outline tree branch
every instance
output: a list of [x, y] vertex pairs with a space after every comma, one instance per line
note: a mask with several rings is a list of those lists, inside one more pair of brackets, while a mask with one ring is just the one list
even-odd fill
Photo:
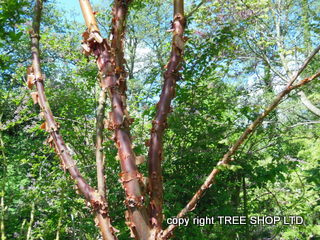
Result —
[[[192, 211], [207, 189], [211, 187], [214, 182], [216, 176], [220, 171], [219, 166], [228, 166], [231, 161], [231, 157], [245, 141], [257, 128], [269, 114], [271, 112], [278, 106], [283, 98], [288, 95], [291, 91], [300, 87], [319, 77], [320, 75], [320, 71], [312, 76], [304, 79], [295, 85], [292, 85], [293, 81], [290, 81], [291, 85], [287, 86], [283, 91], [279, 93], [270, 105], [266, 108], [264, 112], [255, 119], [255, 121], [248, 126], [239, 138], [229, 150], [218, 163], [216, 168], [214, 168], [205, 181], [192, 198], [185, 207], [181, 210], [177, 216], [179, 218], [184, 217], [188, 212]], [[162, 239], [167, 239], [171, 236], [173, 231], [178, 225], [171, 225], [162, 233]], [[304, 63], [302, 67], [303, 69], [306, 67]], [[297, 79], [298, 75], [293, 78], [293, 79]], [[298, 71], [299, 74], [303, 71]]]
[[30, 32], [32, 57], [32, 67], [28, 67], [28, 79], [27, 83], [30, 90], [35, 84], [37, 91], [31, 94], [35, 102], [39, 104], [43, 114], [45, 122], [42, 126], [45, 130], [49, 132], [50, 136], [47, 142], [50, 146], [54, 147], [57, 154], [60, 157], [63, 168], [69, 172], [71, 176], [75, 181], [79, 190], [90, 204], [97, 216], [100, 229], [105, 240], [106, 239], [116, 239], [115, 235], [108, 216], [108, 209], [105, 201], [84, 179], [80, 173], [65, 144], [62, 137], [59, 132], [59, 125], [56, 123], [45, 94], [44, 85], [44, 76], [42, 73], [40, 65], [40, 54], [39, 43], [40, 25], [43, 1], [41, 0], [36, 0], [32, 29]]
[[175, 86], [180, 77], [179, 72], [182, 64], [183, 58], [182, 58], [184, 46], [184, 40], [183, 35], [185, 27], [184, 6], [184, 0], [174, 0], [174, 18], [172, 26], [173, 37], [172, 42], [171, 56], [167, 65], [167, 69], [164, 74], [164, 82], [159, 102], [157, 104], [157, 110], [156, 115], [152, 123], [151, 136], [150, 141], [148, 169], [149, 167], [149, 184], [151, 225], [160, 231], [163, 218], [162, 210], [163, 200], [163, 191], [162, 176], [161, 163], [163, 159], [163, 137], [164, 131], [167, 126], [167, 117], [171, 109], [170, 104], [175, 95]]
[[198, 5], [187, 14], [186, 14], [185, 18], [187, 19], [191, 17], [203, 4], [209, 1], [210, 0], [202, 0]]
[[312, 103], [307, 97], [303, 91], [301, 91], [297, 93], [299, 94], [297, 95], [300, 95], [301, 101], [311, 112], [320, 117], [320, 109], [318, 108], [314, 105]]

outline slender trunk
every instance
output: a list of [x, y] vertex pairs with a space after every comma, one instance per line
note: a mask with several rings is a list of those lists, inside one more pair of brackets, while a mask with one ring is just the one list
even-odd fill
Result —
[[75, 230], [76, 230], [74, 219], [74, 217], [72, 213], [71, 212], [70, 218], [71, 216], [72, 226], [73, 240], [76, 240], [76, 234]]
[[245, 177], [244, 175], [242, 178], [243, 200], [243, 206], [244, 216], [246, 217], [245, 234], [245, 239], [249, 240], [250, 238], [249, 228], [248, 215], [247, 198], [247, 193]]
[[60, 239], [60, 235], [61, 225], [63, 213], [63, 209], [61, 207], [60, 212], [58, 222], [56, 234], [55, 240], [59, 240]]
[[30, 215], [30, 218], [29, 225], [27, 233], [26, 240], [29, 240], [33, 238], [31, 238], [32, 234], [32, 228], [34, 221], [35, 205], [35, 204], [33, 201]]
[[91, 205], [99, 221], [98, 224], [104, 239], [116, 239], [116, 237], [108, 216], [108, 208], [104, 198], [95, 191], [84, 179], [75, 165], [75, 162], [69, 152], [59, 132], [59, 126], [55, 121], [45, 94], [44, 87], [44, 77], [41, 70], [40, 63], [39, 34], [43, 0], [36, 0], [36, 3], [34, 11], [34, 17], [31, 32], [30, 30], [32, 58], [32, 66], [28, 70], [28, 83], [29, 89], [36, 85], [37, 92], [32, 94], [34, 99], [40, 106], [46, 122], [41, 126], [50, 133], [50, 137], [47, 141], [50, 145], [54, 147], [56, 152], [60, 158], [63, 167], [65, 171], [67, 170], [75, 181], [79, 190]]
[[25, 231], [24, 227], [25, 229], [26, 219], [24, 219], [21, 225], [20, 231], [20, 235], [24, 235]]
[[1, 221], [0, 226], [1, 236], [1, 240], [6, 240], [5, 231], [4, 218], [5, 214], [5, 210], [4, 195], [5, 193], [3, 189], [2, 188], [1, 195]]
[[232, 176], [231, 176], [230, 180], [234, 185], [234, 186], [231, 191], [230, 195], [231, 199], [231, 204], [233, 208], [233, 211], [236, 215], [238, 212], [238, 210], [240, 202], [240, 198], [241, 186], [240, 181], [241, 179], [238, 173], [236, 173]]
[[[4, 143], [2, 138], [2, 134], [0, 131], [0, 146], [1, 154], [0, 158], [2, 163], [2, 169], [1, 196], [1, 213], [0, 226], [1, 236], [1, 240], [6, 240], [5, 227], [5, 214], [6, 210], [5, 201], [5, 188], [7, 169], [7, 165], [6, 156], [4, 150]], [[0, 116], [0, 122], [1, 124], [2, 117], [2, 113]]]
[[173, 34], [171, 56], [167, 65], [167, 69], [164, 74], [164, 82], [159, 101], [157, 105], [157, 110], [155, 118], [152, 123], [151, 136], [150, 141], [148, 169], [149, 167], [149, 183], [150, 205], [150, 214], [152, 226], [156, 228], [159, 232], [161, 229], [163, 218], [162, 207], [163, 209], [163, 187], [161, 163], [163, 159], [163, 137], [164, 131], [167, 126], [167, 117], [171, 110], [171, 102], [175, 95], [175, 85], [179, 78], [179, 71], [181, 68], [183, 57], [184, 40], [183, 35], [185, 27], [184, 8], [184, 0], [174, 0], [174, 18], [172, 26], [172, 30]]
[[105, 110], [106, 94], [105, 90], [101, 89], [100, 94], [98, 101], [98, 106], [96, 116], [96, 156], [97, 176], [98, 188], [98, 192], [101, 196], [105, 198], [106, 196], [105, 175], [104, 177], [105, 171], [105, 167], [104, 158], [105, 158], [103, 150], [103, 142], [104, 140], [103, 136], [104, 124]]

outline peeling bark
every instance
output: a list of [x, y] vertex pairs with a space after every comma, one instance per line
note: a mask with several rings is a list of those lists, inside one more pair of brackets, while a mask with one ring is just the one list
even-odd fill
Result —
[[40, 106], [45, 120], [45, 129], [49, 132], [50, 136], [47, 143], [54, 147], [57, 154], [61, 160], [61, 163], [64, 169], [68, 171], [73, 179], [74, 179], [79, 190], [90, 204], [99, 220], [98, 224], [104, 239], [117, 239], [115, 235], [108, 216], [108, 208], [106, 203], [102, 196], [97, 193], [84, 179], [81, 175], [64, 142], [62, 137], [59, 132], [59, 126], [55, 121], [45, 94], [44, 87], [44, 76], [42, 73], [40, 65], [39, 34], [43, 0], [36, 0], [36, 3], [34, 11], [34, 17], [31, 32], [30, 30], [32, 58], [32, 67], [28, 67], [28, 85], [31, 89], [35, 84], [37, 91], [37, 102]]
[[[301, 80], [298, 84], [292, 85], [294, 81], [290, 81], [291, 84], [285, 87], [285, 89], [278, 94], [271, 104], [267, 107], [263, 113], [256, 118], [254, 122], [249, 125], [235, 143], [217, 164], [217, 167], [221, 165], [227, 166], [231, 161], [231, 157], [238, 149], [257, 128], [269, 114], [271, 112], [280, 104], [281, 100], [286, 96], [293, 90], [301, 87], [320, 76], [320, 71], [312, 76]], [[185, 207], [181, 210], [177, 216], [177, 218], [183, 218], [188, 212], [192, 211], [207, 189], [209, 189], [214, 182], [217, 174], [221, 171], [219, 168], [214, 168], [205, 181]], [[171, 237], [174, 229], [178, 226], [176, 225], [171, 225], [162, 233], [162, 239], [167, 239]]]
[[167, 65], [167, 69], [164, 74], [164, 82], [159, 102], [157, 104], [157, 110], [155, 118], [152, 123], [149, 153], [149, 163], [148, 161], [149, 174], [150, 214], [152, 226], [156, 228], [159, 231], [161, 227], [163, 219], [162, 207], [163, 203], [163, 191], [162, 174], [161, 163], [163, 159], [163, 137], [164, 131], [167, 126], [167, 117], [171, 110], [170, 104], [175, 95], [175, 89], [176, 83], [179, 79], [179, 71], [181, 67], [183, 59], [184, 40], [183, 35], [185, 27], [184, 8], [184, 0], [174, 0], [174, 18], [172, 26], [173, 37], [172, 42], [171, 56]]
[[[102, 89], [108, 91], [112, 110], [109, 115], [108, 129], [114, 131], [113, 138], [118, 149], [118, 154], [120, 158], [120, 163], [122, 171], [120, 180], [121, 180], [126, 196], [125, 203], [128, 209], [127, 216], [127, 223], [134, 237], [137, 239], [148, 240], [151, 234], [151, 230], [144, 203], [144, 197], [141, 192], [140, 183], [142, 180], [142, 176], [138, 171], [135, 161], [135, 156], [133, 151], [129, 128], [133, 120], [129, 117], [126, 108], [126, 73], [124, 67], [124, 61], [123, 44], [126, 18], [130, 1], [115, 1], [113, 9], [112, 30], [112, 40], [110, 45], [109, 40], [101, 38], [98, 26], [93, 27], [87, 24], [88, 31], [83, 34], [85, 50], [88, 54], [93, 54], [96, 58], [96, 62], [101, 76], [101, 80], [100, 84]], [[94, 16], [89, 1], [85, 0], [80, 0], [82, 10], [86, 19], [86, 23], [93, 23]], [[95, 35], [99, 35], [102, 40], [100, 43]]]

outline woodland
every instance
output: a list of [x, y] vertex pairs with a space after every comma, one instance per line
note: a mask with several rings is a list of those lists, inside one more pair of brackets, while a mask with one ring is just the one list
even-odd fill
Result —
[[[169, 0], [67, 0], [0, 0], [0, 170], [1, 240], [21, 239], [30, 240], [125, 240], [129, 239], [148, 240], [306, 240], [320, 240], [320, 93], [320, 1], [316, 0]], [[272, 224], [251, 224], [248, 219], [258, 216], [300, 216], [303, 220], [302, 224], [280, 222]], [[219, 216], [244, 216], [245, 224], [216, 223], [195, 224], [193, 220]], [[190, 222], [180, 226], [171, 221], [173, 219]]]

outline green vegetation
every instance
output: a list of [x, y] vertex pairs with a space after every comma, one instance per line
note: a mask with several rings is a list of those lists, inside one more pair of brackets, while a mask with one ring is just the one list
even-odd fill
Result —
[[[138, 165], [138, 170], [144, 177], [148, 177], [150, 132], [155, 132], [157, 105], [167, 70], [171, 52], [178, 54], [183, 51], [183, 60], [175, 66], [177, 84], [163, 135], [162, 169], [163, 183], [163, 230], [169, 226], [166, 220], [179, 214], [216, 166], [219, 172], [199, 202], [186, 215], [190, 220], [188, 226], [177, 227], [172, 238], [182, 240], [240, 240], [277, 239], [289, 240], [320, 239], [320, 78], [316, 78], [301, 87], [295, 87], [280, 99], [280, 104], [251, 130], [235, 152], [218, 164], [243, 133], [248, 131], [248, 126], [258, 118], [296, 75], [306, 59], [311, 59], [296, 80], [293, 86], [319, 72], [320, 64], [319, 44], [320, 40], [320, 2], [316, 0], [267, 0], [185, 1], [185, 14], [187, 21], [183, 39], [185, 45], [174, 38], [175, 49], [171, 50], [173, 11], [172, 1], [115, 1], [129, 4], [125, 35], [121, 34], [111, 42], [112, 47], [124, 40], [124, 58], [116, 61], [112, 72], [127, 75], [126, 103], [130, 118], [124, 114], [121, 129], [126, 133], [130, 124], [133, 154], [147, 160]], [[0, 158], [1, 240], [102, 239], [94, 219], [101, 209], [95, 210], [68, 172], [73, 166], [66, 166], [48, 142], [49, 133], [43, 129], [43, 108], [33, 102], [30, 91], [27, 86], [27, 67], [32, 64], [30, 34], [35, 13], [33, 9], [36, 1], [18, 0], [0, 0]], [[43, 5], [40, 33], [41, 70], [45, 77], [45, 93], [69, 154], [89, 185], [98, 190], [96, 169], [97, 115], [102, 82], [100, 64], [95, 62], [100, 56], [95, 53], [84, 55], [81, 43], [86, 26], [81, 17], [71, 17], [66, 1], [46, 0]], [[125, 165], [114, 138], [117, 127], [112, 125], [111, 106], [112, 93], [106, 96], [102, 149], [105, 159], [106, 198], [113, 227], [118, 230], [117, 237], [122, 240], [130, 239], [130, 230], [124, 213], [129, 205], [125, 190], [137, 190], [124, 179], [120, 165]], [[304, 224], [253, 225], [207, 224], [200, 226], [192, 223], [192, 219], [219, 216], [302, 216]], [[111, 12], [111, 1], [91, 1], [101, 35], [108, 39], [116, 21]], [[157, 194], [148, 196], [153, 188], [140, 189], [146, 195], [145, 204], [148, 213]], [[81, 16], [81, 8], [72, 10], [72, 15]], [[118, 94], [124, 97], [120, 84]], [[105, 88], [108, 94], [111, 88]]]

